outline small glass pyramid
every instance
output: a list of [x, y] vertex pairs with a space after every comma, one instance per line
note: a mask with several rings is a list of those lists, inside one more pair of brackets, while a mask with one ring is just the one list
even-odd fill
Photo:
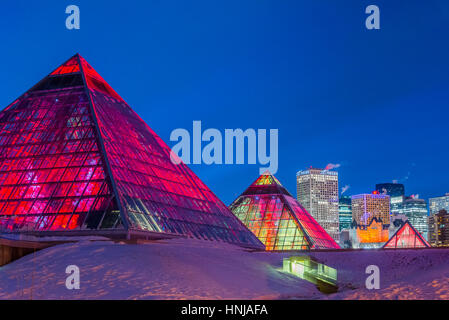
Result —
[[316, 221], [289, 193], [274, 176], [267, 172], [262, 175], [243, 193], [229, 206], [231, 210], [259, 239], [266, 246], [266, 250], [299, 250], [322, 249], [340, 249], [338, 245]]
[[419, 232], [412, 226], [408, 220], [407, 220], [402, 227], [400, 227], [392, 237], [387, 241], [383, 247], [387, 249], [406, 248], [421, 248], [430, 247], [429, 243], [425, 240]]

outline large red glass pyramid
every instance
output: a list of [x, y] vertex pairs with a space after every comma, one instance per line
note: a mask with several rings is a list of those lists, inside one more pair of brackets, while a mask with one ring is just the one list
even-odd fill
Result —
[[262, 175], [243, 193], [229, 206], [231, 210], [259, 239], [266, 246], [266, 250], [300, 250], [323, 249], [339, 249], [340, 247], [316, 221], [290, 194], [273, 175], [267, 172]]
[[0, 113], [0, 231], [46, 233], [51, 232], [99, 234], [153, 237], [180, 235], [203, 239], [216, 240], [252, 247], [264, 248], [260, 242], [184, 163], [174, 164], [170, 159], [170, 149], [82, 57], [77, 54], [51, 73]]
[[425, 240], [419, 232], [412, 226], [408, 220], [407, 220], [385, 244], [383, 248], [389, 249], [410, 248], [423, 248], [430, 247], [429, 243]]

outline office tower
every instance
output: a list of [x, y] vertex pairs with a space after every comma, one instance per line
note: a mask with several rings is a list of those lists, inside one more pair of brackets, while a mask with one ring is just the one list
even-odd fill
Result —
[[426, 200], [413, 197], [406, 197], [400, 208], [401, 213], [405, 215], [411, 224], [424, 238], [424, 239], [428, 239], [428, 212]]
[[50, 74], [7, 107], [0, 114], [0, 231], [24, 233], [31, 232], [35, 235], [99, 235], [124, 238], [161, 238], [182, 236], [226, 242], [253, 248], [265, 248], [262, 244], [185, 164], [172, 162], [169, 148], [130, 107], [78, 53]]
[[339, 241], [339, 210], [338, 205], [339, 201], [338, 182], [338, 172], [321, 169], [310, 168], [310, 169], [297, 172], [297, 197], [298, 201], [315, 219], [327, 232], [334, 240]]
[[449, 193], [445, 193], [447, 194], [444, 196], [432, 198], [429, 199], [429, 207], [430, 215], [433, 215], [444, 209], [445, 210], [449, 212]]
[[362, 225], [367, 226], [371, 221], [371, 219], [376, 218], [381, 220], [383, 225], [390, 225], [390, 200], [388, 195], [378, 194], [367, 194], [353, 195], [351, 203], [352, 203], [352, 209], [353, 219], [357, 225]]
[[372, 194], [365, 194], [355, 195], [351, 197], [353, 220], [352, 238], [351, 240], [355, 248], [380, 248], [389, 238], [390, 212], [390, 200], [388, 195], [382, 195], [377, 192], [373, 192]]
[[351, 197], [349, 196], [341, 196], [339, 202], [339, 230], [341, 231], [345, 229], [350, 229], [352, 224], [352, 214]]
[[442, 246], [449, 246], [449, 214], [446, 210], [442, 209], [438, 213], [429, 216], [429, 233], [428, 240], [431, 245], [439, 247]]
[[267, 172], [259, 177], [256, 181], [251, 184], [248, 189], [239, 196], [229, 207], [239, 220], [247, 226], [249, 230], [253, 232], [266, 247], [266, 250], [299, 250], [322, 249], [339, 249], [338, 245], [315, 220], [290, 194], [275, 177]]
[[383, 183], [379, 184], [376, 184], [376, 191], [380, 194], [390, 195], [390, 210], [392, 214], [396, 214], [400, 212], [400, 206], [402, 205], [404, 198], [405, 193], [405, 189], [403, 184], [395, 183]]

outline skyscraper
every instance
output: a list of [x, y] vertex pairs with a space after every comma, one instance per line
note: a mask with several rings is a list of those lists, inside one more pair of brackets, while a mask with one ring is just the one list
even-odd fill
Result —
[[433, 246], [449, 246], [449, 214], [446, 210], [442, 209], [437, 213], [433, 215], [429, 216], [429, 234], [428, 238], [429, 243]]
[[392, 214], [399, 214], [400, 208], [403, 202], [405, 193], [405, 189], [403, 184], [395, 183], [382, 183], [380, 184], [376, 184], [376, 191], [380, 194], [385, 194], [390, 196], [390, 210]]
[[405, 189], [403, 184], [395, 183], [382, 183], [380, 184], [376, 184], [376, 191], [377, 191], [381, 194], [386, 194], [390, 196], [391, 197], [396, 197], [403, 196], [405, 193]]
[[412, 226], [422, 235], [424, 239], [428, 240], [428, 213], [426, 200], [412, 197], [406, 197], [400, 209], [401, 213], [405, 215]]
[[338, 205], [339, 201], [338, 182], [338, 172], [321, 169], [311, 168], [310, 169], [297, 172], [297, 197], [298, 201], [315, 219], [329, 234], [334, 240], [339, 241], [339, 210]]
[[352, 224], [352, 212], [351, 197], [349, 196], [341, 196], [339, 202], [339, 230], [341, 231], [344, 229], [350, 229]]
[[354, 228], [352, 231], [353, 236], [351, 240], [355, 248], [359, 247], [364, 248], [380, 248], [389, 238], [390, 210], [390, 199], [388, 195], [382, 195], [375, 192], [372, 194], [362, 194], [352, 196], [352, 211], [354, 224]]
[[111, 237], [144, 238], [158, 238], [182, 236], [226, 242], [254, 248], [265, 248], [262, 244], [185, 164], [171, 162], [170, 149], [157, 135], [78, 53], [51, 73], [0, 113], [0, 231], [6, 232], [31, 233], [35, 235], [103, 235]]
[[390, 225], [390, 198], [388, 195], [376, 194], [361, 194], [352, 196], [352, 208], [353, 220], [359, 225], [368, 226], [373, 218], [380, 219], [383, 225]]
[[433, 215], [437, 213], [441, 210], [445, 210], [449, 212], [449, 193], [445, 193], [447, 194], [444, 196], [432, 198], [429, 199], [429, 207], [430, 215]]

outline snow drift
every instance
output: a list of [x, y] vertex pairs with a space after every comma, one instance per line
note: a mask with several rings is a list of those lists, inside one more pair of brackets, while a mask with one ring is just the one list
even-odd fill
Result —
[[[338, 270], [339, 293], [325, 296], [311, 283], [280, 271], [283, 257], [301, 254], [295, 253], [252, 252], [232, 245], [187, 239], [173, 239], [136, 245], [103, 241], [83, 241], [58, 245], [35, 253], [0, 268], [0, 299], [449, 299], [449, 250], [443, 249], [409, 250], [396, 250], [386, 251], [376, 250], [310, 253], [315, 259]], [[370, 264], [378, 265], [381, 273], [381, 288], [377, 290], [365, 290], [366, 268]], [[79, 290], [69, 290], [64, 286], [67, 276], [65, 272], [67, 265], [76, 265], [80, 268], [81, 285]]]

